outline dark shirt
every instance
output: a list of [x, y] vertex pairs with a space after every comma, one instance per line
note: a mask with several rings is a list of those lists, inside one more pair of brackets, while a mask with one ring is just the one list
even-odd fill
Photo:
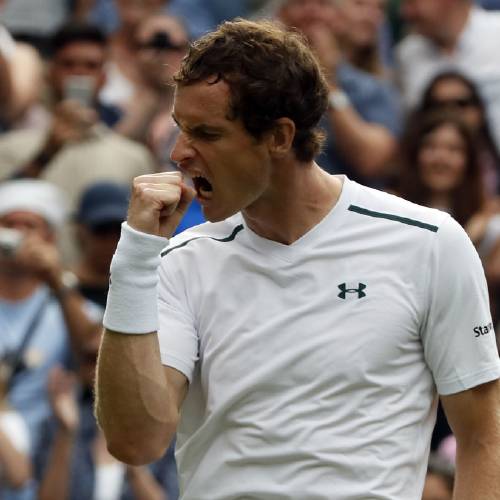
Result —
[[113, 128], [122, 117], [122, 112], [119, 108], [99, 102], [96, 107], [101, 123], [102, 122], [110, 128]]

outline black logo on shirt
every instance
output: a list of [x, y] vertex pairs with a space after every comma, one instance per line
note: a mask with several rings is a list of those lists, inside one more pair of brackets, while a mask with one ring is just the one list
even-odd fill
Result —
[[475, 332], [475, 336], [476, 338], [489, 333], [493, 330], [493, 324], [490, 322], [489, 324], [482, 326], [478, 326], [474, 327], [473, 331]]
[[364, 291], [367, 287], [367, 285], [363, 283], [359, 283], [357, 288], [347, 288], [347, 284], [343, 283], [338, 285], [338, 287], [341, 291], [338, 295], [339, 298], [346, 299], [346, 295], [351, 293], [355, 293], [357, 294], [357, 298], [360, 299], [366, 296], [366, 294]]

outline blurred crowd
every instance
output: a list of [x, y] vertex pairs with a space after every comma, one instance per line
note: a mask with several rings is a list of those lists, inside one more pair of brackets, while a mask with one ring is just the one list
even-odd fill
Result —
[[[496, 52], [500, 42], [500, 0], [107, 0], [0, 0], [0, 499], [94, 500], [179, 498], [173, 444], [162, 459], [144, 468], [121, 464], [109, 454], [93, 414], [93, 381], [109, 278], [109, 266], [126, 214], [131, 180], [138, 175], [177, 169], [168, 156], [178, 133], [171, 115], [173, 96], [172, 78], [191, 42], [223, 21], [237, 17], [276, 19], [289, 28], [301, 31], [317, 56], [330, 86], [329, 107], [321, 122], [327, 141], [317, 161], [325, 170], [449, 213], [466, 229], [483, 263], [490, 292], [491, 308], [495, 327], [500, 315], [500, 60]], [[443, 414], [439, 410], [423, 499], [451, 500], [454, 462], [454, 439]], [[177, 231], [205, 221], [199, 205], [194, 201]]]

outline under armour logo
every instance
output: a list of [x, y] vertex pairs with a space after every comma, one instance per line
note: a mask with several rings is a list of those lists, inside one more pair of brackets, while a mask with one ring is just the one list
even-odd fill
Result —
[[347, 283], [343, 283], [338, 285], [338, 287], [341, 291], [338, 295], [339, 298], [346, 299], [346, 294], [349, 293], [357, 293], [358, 295], [358, 299], [360, 299], [366, 296], [366, 294], [364, 291], [367, 287], [367, 285], [363, 283], [359, 283], [357, 288], [347, 288]]

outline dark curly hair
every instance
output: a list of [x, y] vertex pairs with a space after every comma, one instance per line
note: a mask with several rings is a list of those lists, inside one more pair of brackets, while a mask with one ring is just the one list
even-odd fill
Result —
[[275, 121], [282, 117], [288, 117], [295, 123], [296, 131], [293, 143], [293, 148], [298, 161], [310, 162], [319, 152], [324, 141], [324, 134], [316, 126], [327, 108], [328, 88], [318, 63], [299, 33], [287, 31], [277, 23], [269, 21], [251, 22], [240, 18], [220, 25], [216, 31], [207, 34], [193, 44], [174, 79], [177, 85], [184, 86], [207, 80], [214, 84], [222, 80], [230, 87], [230, 107], [228, 120], [241, 119], [246, 130], [257, 139], [275, 126]]

